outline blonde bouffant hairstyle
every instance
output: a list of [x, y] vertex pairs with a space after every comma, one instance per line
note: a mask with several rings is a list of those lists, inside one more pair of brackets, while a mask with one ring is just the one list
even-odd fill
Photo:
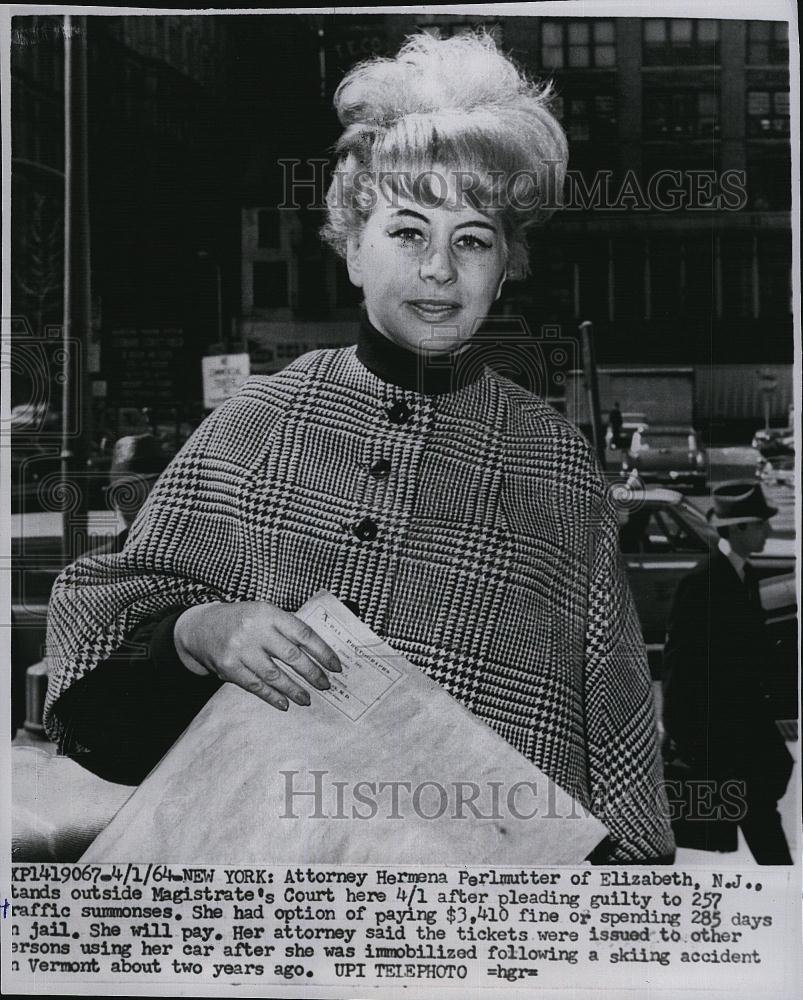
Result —
[[558, 206], [567, 164], [567, 143], [562, 129], [549, 110], [551, 87], [533, 82], [498, 50], [490, 34], [479, 32], [439, 39], [423, 32], [408, 38], [395, 58], [375, 58], [356, 65], [341, 81], [333, 101], [344, 131], [335, 148], [337, 167], [327, 195], [327, 220], [321, 236], [343, 257], [350, 238], [357, 237], [376, 203], [377, 186], [388, 196], [425, 197], [437, 203], [443, 171], [462, 176], [460, 191], [466, 207], [500, 212], [505, 245], [507, 275], [514, 280], [529, 273], [526, 230], [544, 221]]

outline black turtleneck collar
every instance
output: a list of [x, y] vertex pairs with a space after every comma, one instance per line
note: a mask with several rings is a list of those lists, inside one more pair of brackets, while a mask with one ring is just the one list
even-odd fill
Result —
[[405, 389], [428, 395], [444, 394], [456, 391], [474, 382], [481, 376], [484, 367], [477, 357], [477, 352], [469, 348], [457, 354], [447, 353], [421, 355], [393, 342], [374, 327], [363, 309], [360, 326], [356, 355], [358, 359], [366, 368], [383, 381]]

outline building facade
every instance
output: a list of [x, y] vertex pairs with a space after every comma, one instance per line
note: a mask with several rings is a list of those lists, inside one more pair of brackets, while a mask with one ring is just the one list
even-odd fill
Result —
[[[406, 35], [419, 28], [442, 36], [483, 26], [535, 77], [553, 80], [556, 111], [570, 139], [570, 171], [564, 208], [532, 240], [531, 277], [506, 291], [506, 309], [534, 328], [553, 323], [573, 333], [582, 319], [593, 321], [600, 363], [738, 365], [744, 379], [752, 365], [791, 363], [792, 343], [788, 37], [786, 23], [675, 18], [567, 18], [388, 15], [353, 18], [306, 18], [310, 38], [309, 75], [321, 81], [318, 133], [332, 138], [338, 131], [327, 105], [342, 74], [358, 59], [393, 53]], [[242, 318], [250, 343], [259, 347], [266, 370], [281, 366], [299, 348], [340, 339], [356, 308], [341, 264], [315, 246], [315, 213], [276, 209], [276, 200], [245, 203], [242, 213]], [[322, 142], [283, 156], [326, 158]], [[314, 316], [301, 284], [305, 272], [317, 290]], [[311, 178], [319, 168], [305, 161], [292, 168]]]
[[[529, 329], [559, 328], [573, 338], [581, 320], [592, 321], [600, 364], [738, 365], [742, 373], [792, 361], [789, 78], [787, 25], [778, 22], [663, 18], [563, 18], [413, 14], [89, 17], [93, 293], [101, 358], [97, 377], [110, 396], [122, 389], [128, 405], [200, 400], [200, 355], [246, 344], [255, 371], [274, 371], [307, 349], [353, 342], [360, 299], [340, 261], [320, 243], [321, 202], [339, 129], [331, 99], [343, 74], [360, 59], [391, 54], [416, 29], [443, 35], [484, 27], [533, 77], [554, 81], [554, 108], [570, 139], [570, 172], [563, 210], [532, 237], [531, 277], [508, 286], [501, 306]], [[12, 26], [12, 145], [14, 308], [35, 330], [60, 321], [63, 194], [63, 38], [61, 17], [15, 17]]]
[[[225, 271], [231, 286], [237, 286], [238, 205], [228, 178], [235, 170], [221, 140], [232, 60], [226, 18], [166, 16], [98, 16], [73, 19], [69, 26], [62, 16], [22, 16], [12, 19], [12, 310], [29, 337], [49, 337], [62, 320], [64, 220], [64, 34], [86, 31], [91, 273], [94, 325], [84, 353], [92, 375], [96, 433], [126, 431], [118, 419], [118, 410], [180, 411], [200, 398], [200, 359], [208, 343], [219, 337], [216, 262], [224, 257], [236, 263]], [[21, 371], [14, 384], [14, 402], [24, 402], [30, 391]], [[57, 380], [50, 378], [53, 411], [60, 411]], [[21, 341], [17, 359], [26, 353]]]

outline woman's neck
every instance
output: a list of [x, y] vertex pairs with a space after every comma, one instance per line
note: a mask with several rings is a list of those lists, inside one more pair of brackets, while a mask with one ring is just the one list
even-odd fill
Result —
[[471, 348], [456, 352], [433, 354], [420, 354], [393, 342], [375, 327], [364, 310], [361, 317], [357, 353], [357, 358], [366, 368], [383, 381], [405, 389], [428, 395], [444, 394], [456, 391], [477, 380], [483, 371]]

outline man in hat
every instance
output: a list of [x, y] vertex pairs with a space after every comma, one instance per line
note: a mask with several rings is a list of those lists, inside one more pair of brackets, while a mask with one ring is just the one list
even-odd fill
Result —
[[778, 510], [768, 505], [759, 484], [748, 482], [727, 483], [715, 489], [709, 519], [720, 535], [718, 548], [680, 583], [671, 610], [664, 659], [664, 725], [676, 755], [689, 770], [683, 805], [687, 812], [675, 825], [678, 845], [720, 851], [737, 850], [737, 824], [758, 864], [792, 864], [777, 808], [791, 774], [792, 758], [775, 723], [762, 678], [771, 657], [757, 586], [748, 557], [763, 550], [769, 531], [769, 520]]

